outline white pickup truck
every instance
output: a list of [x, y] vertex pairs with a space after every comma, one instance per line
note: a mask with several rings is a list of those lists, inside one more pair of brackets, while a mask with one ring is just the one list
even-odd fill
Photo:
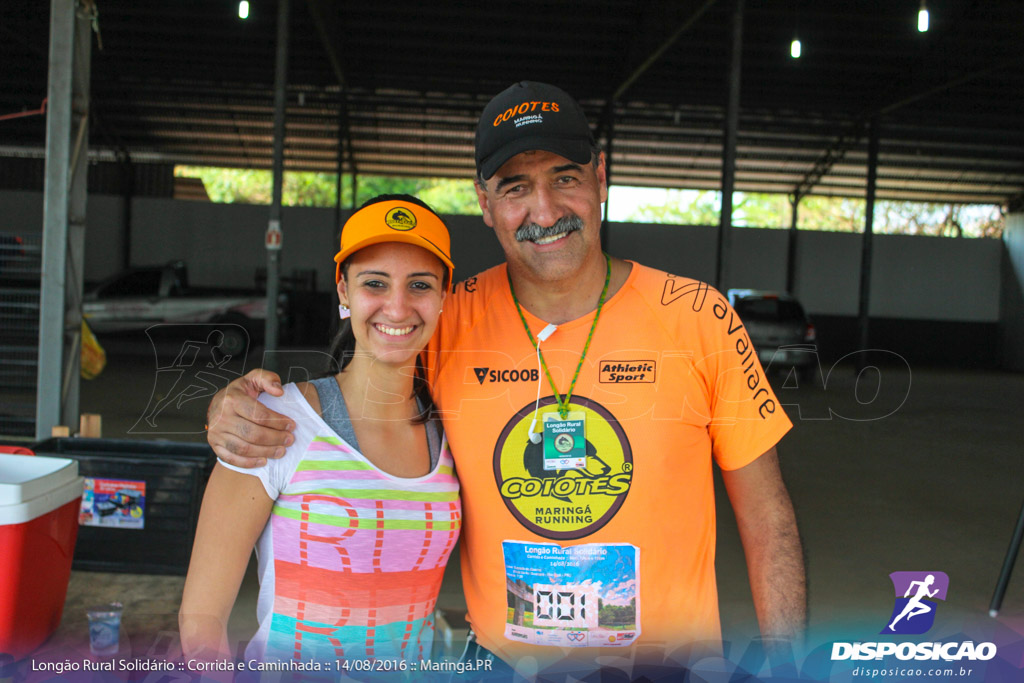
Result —
[[[267, 312], [265, 293], [256, 290], [189, 287], [185, 263], [176, 261], [162, 266], [142, 267], [127, 270], [101, 283], [87, 292], [83, 300], [83, 313], [93, 330], [99, 334], [144, 330], [156, 324], [223, 324], [224, 340], [222, 348], [226, 353], [239, 353], [262, 335]], [[283, 321], [286, 296], [282, 294], [279, 300], [279, 318]]]

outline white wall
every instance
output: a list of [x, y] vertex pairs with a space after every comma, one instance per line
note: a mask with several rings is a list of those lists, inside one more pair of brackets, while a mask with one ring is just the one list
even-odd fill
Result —
[[[861, 235], [832, 232], [798, 231], [797, 259], [800, 266], [796, 275], [795, 294], [811, 314], [820, 313], [835, 315], [857, 315], [859, 310]], [[877, 251], [881, 240], [877, 235], [873, 243]], [[913, 317], [913, 311], [908, 311], [907, 317]], [[786, 236], [779, 234], [780, 239]]]
[[[190, 283], [201, 286], [253, 286], [256, 268], [267, 266], [264, 240], [269, 214], [268, 206], [211, 203], [168, 199], [139, 198], [134, 201], [132, 251], [132, 265], [149, 265], [163, 263], [172, 259], [182, 259], [188, 266]], [[282, 214], [283, 239], [280, 260], [282, 275], [296, 268], [318, 268], [318, 288], [330, 290], [333, 286], [333, 256], [337, 249], [334, 236], [333, 211], [301, 207], [284, 207]]]
[[[999, 322], [1003, 245], [997, 240], [876, 235], [874, 241], [871, 315], [880, 317], [969, 322]], [[256, 267], [266, 266], [263, 238], [269, 211], [268, 206], [234, 205], [151, 198], [133, 199], [132, 264], [145, 266], [182, 258], [189, 266], [190, 280], [197, 285], [252, 286]], [[857, 315], [862, 237], [857, 234], [799, 231], [796, 293], [811, 314]], [[609, 252], [676, 274], [712, 281], [715, 273], [716, 233], [714, 228], [623, 224], [611, 225]], [[338, 250], [333, 210], [286, 206], [283, 211], [282, 273], [298, 268], [318, 268], [318, 287], [325, 292], [333, 288], [333, 254]], [[736, 228], [733, 233], [730, 286], [780, 290], [785, 286], [788, 230]], [[112, 195], [89, 195], [85, 279], [93, 282], [121, 269], [122, 200]], [[498, 242], [479, 217], [455, 216], [446, 218], [451, 228], [457, 281], [503, 260]], [[0, 191], [0, 230], [37, 232], [41, 229], [42, 193]], [[1024, 230], [1019, 216], [1014, 217], [1017, 233]], [[1024, 270], [1024, 251], [1018, 250], [1018, 262]]]
[[[879, 317], [974, 322], [994, 322], [999, 320], [1001, 258], [1002, 246], [998, 240], [884, 235], [874, 235], [870, 315]], [[798, 231], [795, 293], [811, 314], [842, 315], [850, 316], [858, 314], [862, 235], [813, 231]], [[715, 271], [716, 235], [713, 228], [612, 224], [609, 246], [611, 253], [676, 273], [712, 282]], [[736, 228], [733, 232], [730, 286], [780, 290], [785, 288], [788, 230]]]
[[716, 246], [716, 232], [708, 227], [671, 226], [625, 223], [614, 223], [610, 225], [608, 249], [611, 254], [638, 262], [673, 274], [710, 282], [714, 280], [716, 266], [714, 257]]
[[[105, 195], [89, 195], [87, 202], [87, 218], [84, 280], [91, 281], [102, 279], [121, 270], [122, 216], [123, 200], [117, 196]], [[43, 192], [0, 191], [0, 231], [18, 233], [37, 233], [42, 231]]]
[[971, 322], [998, 322], [1000, 313], [999, 300], [1002, 246], [998, 240], [964, 239], [887, 235], [875, 237], [872, 270], [872, 298], [871, 315], [881, 317], [905, 317], [934, 320], [955, 320]]

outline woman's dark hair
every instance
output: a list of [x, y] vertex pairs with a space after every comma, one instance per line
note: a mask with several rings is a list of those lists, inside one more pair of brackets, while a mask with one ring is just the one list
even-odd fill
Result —
[[[330, 358], [324, 376], [332, 376], [343, 370], [351, 361], [355, 353], [355, 338], [349, 318], [341, 321], [336, 335], [329, 346]], [[435, 409], [426, 379], [421, 353], [417, 358], [413, 387], [413, 395], [423, 409], [413, 420], [414, 424], [424, 423], [433, 416]], [[387, 201], [405, 201], [424, 208], [440, 218], [428, 205], [416, 197], [405, 194], [383, 194], [370, 199], [363, 203], [357, 211], [376, 203]], [[347, 278], [349, 264], [347, 260], [341, 264], [342, 277]], [[448, 271], [446, 267], [442, 286], [447, 292], [448, 282]]]

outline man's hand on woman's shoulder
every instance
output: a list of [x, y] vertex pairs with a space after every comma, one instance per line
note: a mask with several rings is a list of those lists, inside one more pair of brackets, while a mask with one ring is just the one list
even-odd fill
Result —
[[295, 427], [294, 422], [285, 416], [271, 410], [258, 401], [258, 396], [264, 392], [277, 396], [283, 395], [280, 377], [272, 371], [256, 369], [233, 381], [213, 397], [207, 412], [208, 441], [217, 456], [229, 464], [246, 468], [263, 466], [268, 458], [280, 458], [294, 439], [291, 432]]

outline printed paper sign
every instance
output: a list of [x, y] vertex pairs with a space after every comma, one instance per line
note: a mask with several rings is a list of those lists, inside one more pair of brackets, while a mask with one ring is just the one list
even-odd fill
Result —
[[145, 481], [86, 478], [81, 504], [79, 520], [80, 525], [133, 529], [143, 529], [145, 518]]

